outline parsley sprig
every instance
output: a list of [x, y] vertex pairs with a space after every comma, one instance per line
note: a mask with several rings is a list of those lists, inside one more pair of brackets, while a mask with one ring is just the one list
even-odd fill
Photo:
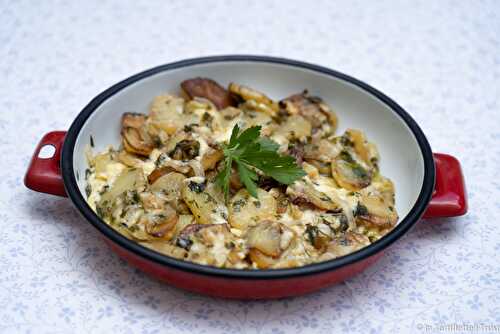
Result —
[[216, 178], [216, 182], [223, 190], [226, 200], [227, 200], [229, 192], [229, 187], [232, 165], [235, 164], [241, 181], [252, 196], [257, 198], [257, 187], [256, 182], [259, 178], [255, 170], [259, 170], [265, 175], [274, 179], [283, 184], [290, 184], [307, 174], [296, 164], [295, 160], [292, 156], [281, 155], [277, 152], [279, 145], [275, 142], [266, 138], [260, 137], [261, 126], [254, 126], [247, 129], [240, 133], [239, 126], [236, 124], [233, 128], [229, 143], [224, 146], [224, 166]]

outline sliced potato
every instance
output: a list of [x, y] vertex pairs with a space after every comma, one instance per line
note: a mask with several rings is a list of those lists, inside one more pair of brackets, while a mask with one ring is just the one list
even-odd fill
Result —
[[398, 216], [395, 210], [392, 206], [386, 204], [383, 197], [375, 196], [364, 196], [358, 205], [355, 214], [357, 222], [363, 225], [380, 227], [384, 228], [394, 226], [398, 220]]
[[358, 250], [370, 244], [369, 238], [364, 235], [353, 232], [347, 232], [343, 235], [335, 238], [329, 243], [326, 253], [334, 257], [340, 257], [349, 254]]
[[95, 170], [96, 175], [98, 176], [101, 174], [106, 173], [107, 166], [112, 162], [112, 160], [111, 156], [108, 152], [96, 155], [93, 159]]
[[319, 175], [316, 179], [312, 180], [308, 177], [298, 180], [287, 188], [287, 194], [291, 196], [294, 200], [298, 199], [302, 199], [312, 204], [321, 209], [335, 211], [340, 211], [342, 207], [341, 205], [342, 201], [338, 196], [335, 183], [330, 178]]
[[233, 196], [229, 204], [229, 224], [233, 227], [243, 230], [258, 223], [260, 220], [272, 218], [276, 213], [277, 206], [276, 199], [268, 192], [262, 189], [258, 188], [257, 191], [258, 198], [255, 198], [250, 195], [246, 189], [239, 190], [238, 193]]
[[324, 139], [320, 139], [314, 141], [309, 144], [305, 145], [304, 150], [304, 157], [308, 162], [310, 159], [330, 164], [333, 159], [338, 156], [342, 148], [335, 140]]
[[179, 160], [186, 161], [191, 160], [195, 158], [199, 155], [200, 149], [200, 144], [197, 140], [189, 139], [184, 139], [178, 142], [177, 142], [173, 150], [169, 154], [170, 157], [175, 160]]
[[211, 101], [217, 108], [220, 110], [236, 104], [233, 98], [226, 89], [225, 89], [213, 80], [205, 78], [201, 78], [197, 77], [199, 78], [195, 78], [183, 81], [181, 85], [182, 90], [191, 98], [198, 97], [204, 98]]
[[282, 251], [280, 246], [281, 242], [281, 228], [279, 223], [267, 220], [261, 222], [255, 226], [249, 228], [247, 235], [247, 243], [248, 247], [257, 249], [266, 255], [274, 257], [278, 257]]
[[272, 100], [264, 94], [251, 88], [241, 85], [234, 83], [229, 83], [229, 91], [234, 94], [240, 97], [245, 101], [254, 101], [254, 107], [258, 108], [260, 103], [262, 106], [262, 111], [269, 112], [272, 117], [279, 109], [278, 103]]
[[170, 135], [174, 134], [178, 129], [182, 129], [184, 125], [193, 123], [193, 116], [183, 113], [184, 107], [184, 99], [168, 95], [161, 95], [154, 98], [150, 108], [150, 117], [148, 122], [149, 130], [156, 133], [159, 130], [163, 131]]
[[160, 214], [149, 214], [143, 215], [142, 219], [144, 220], [145, 229], [147, 233], [156, 238], [160, 238], [170, 240], [174, 234], [175, 230], [175, 226], [178, 221], [178, 216], [175, 210], [171, 207], [167, 205], [161, 212]]
[[314, 128], [320, 128], [328, 124], [331, 128], [331, 131], [335, 130], [337, 123], [337, 117], [335, 114], [327, 104], [323, 102], [321, 98], [314, 96], [310, 96], [307, 91], [305, 91], [299, 94], [295, 94], [279, 102], [290, 115], [296, 115], [298, 114], [302, 116], [310, 122]]
[[146, 122], [147, 118], [145, 114], [127, 112], [123, 114], [122, 119], [122, 127], [127, 128], [129, 127], [138, 129], [142, 127]]
[[154, 144], [151, 139], [146, 133], [144, 129], [138, 129], [129, 127], [122, 130], [122, 144], [126, 151], [132, 153], [148, 157], [151, 152], [154, 148]]
[[377, 173], [374, 177], [371, 186], [379, 192], [387, 204], [393, 206], [395, 205], [395, 188], [393, 182], [389, 179], [385, 177], [384, 177]]
[[114, 202], [117, 197], [123, 193], [130, 190], [135, 190], [145, 186], [145, 179], [143, 173], [141, 169], [127, 169], [120, 174], [112, 185], [109, 190], [104, 193], [101, 197], [100, 203], [102, 204], [106, 203], [110, 204]]
[[349, 129], [345, 131], [344, 137], [348, 138], [352, 143], [355, 151], [358, 155], [364, 162], [370, 166], [376, 166], [379, 159], [379, 155], [376, 146], [372, 143], [368, 142], [363, 132], [359, 130]]
[[311, 123], [303, 117], [299, 115], [293, 115], [286, 118], [284, 122], [278, 129], [276, 132], [276, 135], [285, 137], [288, 139], [295, 139], [304, 140], [311, 135], [311, 129], [312, 131]]
[[248, 254], [249, 258], [252, 262], [256, 264], [257, 268], [262, 269], [266, 269], [271, 267], [276, 264], [277, 260], [271, 257], [266, 255], [257, 249], [253, 248], [249, 250]]
[[185, 180], [181, 191], [183, 199], [199, 224], [213, 224], [224, 223], [227, 221], [228, 215], [226, 206], [221, 202], [222, 196], [214, 196], [213, 183], [207, 187], [206, 179], [198, 177], [193, 177]]
[[349, 190], [356, 191], [366, 187], [371, 183], [372, 176], [372, 172], [353, 159], [351, 155], [346, 151], [342, 151], [332, 162], [332, 175], [336, 182], [342, 187]]
[[118, 160], [122, 163], [129, 167], [136, 168], [140, 168], [140, 167], [143, 163], [144, 162], [135, 155], [131, 154], [124, 150], [118, 154]]
[[122, 129], [121, 127], [122, 142], [124, 149], [128, 152], [148, 157], [154, 147], [154, 143], [151, 137], [146, 130], [146, 121], [147, 119], [145, 115], [136, 113], [124, 113], [122, 116]]
[[172, 172], [159, 177], [151, 186], [151, 190], [155, 192], [161, 192], [163, 193], [167, 201], [171, 201], [179, 199], [181, 196], [181, 190], [184, 185], [184, 181], [186, 178], [183, 174]]
[[223, 157], [223, 151], [220, 149], [216, 149], [209, 147], [206, 152], [201, 159], [201, 164], [204, 170], [209, 170], [214, 169], [216, 165]]

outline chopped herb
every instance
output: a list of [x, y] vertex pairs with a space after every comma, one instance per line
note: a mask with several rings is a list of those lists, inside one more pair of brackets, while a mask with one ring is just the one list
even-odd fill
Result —
[[109, 185], [105, 185], [102, 190], [101, 190], [99, 194], [102, 195], [106, 192], [107, 192], [110, 186]]
[[340, 153], [340, 155], [341, 159], [349, 163], [353, 163], [355, 162], [351, 155], [346, 151], [345, 150]]
[[163, 154], [160, 154], [155, 162], [155, 166], [158, 167], [160, 167], [166, 159], [165, 153], [161, 153]]
[[88, 183], [85, 188], [85, 192], [87, 197], [89, 197], [92, 191], [91, 185]]
[[359, 165], [360, 164], [356, 164], [352, 166], [352, 170], [355, 175], [360, 178], [364, 179], [368, 177], [369, 176], [366, 170]]
[[91, 172], [89, 168], [88, 167], [85, 171], [85, 180], [88, 180], [89, 176], [90, 176]]
[[354, 143], [345, 135], [340, 138], [340, 143], [344, 146], [353, 147], [354, 145]]
[[323, 193], [321, 193], [322, 197], [321, 195], [320, 200], [327, 202], [331, 202], [332, 201], [330, 197]]
[[260, 208], [261, 206], [261, 202], [259, 201], [253, 201], [253, 203], [256, 208]]
[[204, 191], [206, 187], [206, 183], [205, 182], [199, 183], [193, 182], [195, 181], [190, 181], [188, 185], [188, 188], [192, 191], [198, 193], [200, 193]]
[[358, 203], [354, 212], [354, 216], [364, 216], [368, 215], [368, 210], [366, 206], [358, 202]]
[[232, 203], [232, 210], [235, 212], [240, 212], [241, 208], [241, 207], [246, 205], [246, 200], [244, 199], [238, 199]]
[[188, 251], [191, 246], [193, 243], [194, 242], [190, 240], [192, 239], [186, 238], [177, 238], [175, 245], [178, 247], [183, 248]]
[[158, 137], [153, 137], [153, 140], [155, 147], [160, 147], [162, 146], [162, 142], [160, 138]]
[[205, 126], [209, 126], [207, 127], [212, 128], [212, 126], [213, 116], [212, 116], [207, 112], [205, 112], [202, 116], [201, 120]]
[[184, 139], [178, 142], [173, 150], [169, 154], [170, 157], [176, 160], [188, 161], [193, 159], [199, 155], [200, 143], [195, 140]]
[[315, 226], [308, 224], [307, 223], [305, 233], [309, 242], [313, 245], [314, 245], [315, 241], [319, 234], [319, 230], [317, 226]]
[[96, 206], [96, 214], [101, 218], [105, 217], [104, 216], [104, 211], [101, 206]]
[[92, 148], [95, 146], [93, 137], [94, 136], [90, 135], [90, 144]]
[[141, 200], [140, 199], [139, 195], [137, 191], [133, 191], [132, 196], [133, 201], [136, 203], [137, 203]]
[[196, 123], [192, 123], [190, 124], [184, 125], [184, 132], [192, 132], [194, 127], [198, 127], [199, 125]]

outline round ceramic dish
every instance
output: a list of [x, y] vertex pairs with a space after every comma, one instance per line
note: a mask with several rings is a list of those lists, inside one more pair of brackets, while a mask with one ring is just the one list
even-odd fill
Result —
[[[319, 66], [287, 59], [257, 56], [217, 56], [182, 61], [157, 67], [132, 76], [102, 92], [81, 111], [68, 131], [55, 131], [44, 136], [36, 149], [25, 178], [25, 186], [37, 191], [62, 196], [68, 196], [86, 220], [99, 230], [112, 249], [133, 265], [148, 273], [177, 287], [215, 296], [250, 299], [283, 297], [307, 293], [343, 280], [362, 271], [382, 255], [382, 251], [408, 231], [422, 217], [446, 217], [464, 215], [467, 209], [464, 181], [458, 161], [449, 155], [433, 153], [422, 131], [406, 111], [382, 93], [366, 84], [344, 74]], [[125, 111], [147, 113], [149, 104], [154, 96], [167, 92], [178, 92], [180, 81], [197, 76], [212, 78], [225, 86], [232, 81], [253, 87], [277, 99], [306, 89], [321, 97], [338, 113], [340, 134], [347, 128], [361, 129], [378, 147], [381, 157], [380, 167], [383, 174], [393, 180], [396, 188], [396, 207], [401, 219], [396, 227], [384, 237], [369, 246], [351, 254], [333, 260], [297, 268], [269, 270], [243, 270], [218, 268], [196, 264], [172, 258], [141, 246], [118, 233], [99, 218], [86, 203], [84, 177], [87, 163], [84, 151], [86, 145], [93, 145], [96, 153], [111, 144], [118, 148], [120, 144], [120, 118]], [[53, 146], [55, 151], [51, 157], [42, 157], [39, 152], [48, 145]]]

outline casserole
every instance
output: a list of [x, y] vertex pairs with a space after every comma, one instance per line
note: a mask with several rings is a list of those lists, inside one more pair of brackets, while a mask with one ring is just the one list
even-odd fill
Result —
[[[310, 292], [343, 280], [361, 271], [380, 257], [384, 249], [408, 231], [422, 217], [441, 217], [464, 215], [467, 209], [464, 181], [458, 161], [449, 155], [433, 154], [424, 134], [412, 118], [397, 104], [379, 91], [351, 77], [323, 67], [285, 59], [256, 56], [219, 56], [187, 60], [157, 67], [135, 75], [113, 86], [96, 97], [79, 114], [67, 132], [61, 131], [52, 132], [44, 136], [36, 149], [25, 178], [25, 185], [34, 190], [69, 197], [83, 216], [101, 232], [113, 250], [135, 266], [175, 286], [193, 291], [221, 297], [253, 299], [285, 297]], [[98, 151], [110, 144], [118, 146], [120, 139], [120, 118], [124, 112], [145, 112], [152, 96], [176, 89], [178, 83], [184, 79], [199, 76], [212, 78], [224, 84], [234, 80], [259, 88], [273, 96], [284, 96], [289, 92], [309, 87], [331, 105], [341, 120], [339, 126], [340, 132], [349, 127], [360, 128], [377, 143], [383, 160], [380, 166], [396, 186], [396, 206], [400, 216], [399, 224], [384, 237], [359, 251], [328, 261], [290, 269], [247, 270], [218, 268], [186, 262], [165, 256], [131, 241], [111, 228], [98, 217], [85, 201], [85, 189], [84, 175], [87, 164], [84, 151], [87, 145], [95, 146]], [[48, 144], [55, 148], [54, 156], [47, 158], [38, 157], [40, 150]]]

